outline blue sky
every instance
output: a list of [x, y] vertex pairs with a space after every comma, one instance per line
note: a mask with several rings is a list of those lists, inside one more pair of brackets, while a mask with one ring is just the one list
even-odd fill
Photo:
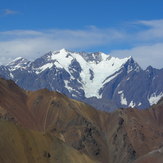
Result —
[[163, 66], [162, 62], [163, 58], [163, 1], [159, 0], [151, 1], [153, 0], [139, 0], [135, 1], [131, 0], [76, 0], [16, 0], [1, 0], [0, 5], [0, 63], [6, 63], [15, 57], [22, 56], [31, 60], [49, 51], [65, 48], [76, 51], [101, 51], [119, 57], [133, 56], [138, 63], [144, 68], [151, 65], [157, 68], [162, 68]]

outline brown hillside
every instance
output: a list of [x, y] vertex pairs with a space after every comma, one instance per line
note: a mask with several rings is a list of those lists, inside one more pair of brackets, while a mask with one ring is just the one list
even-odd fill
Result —
[[33, 92], [25, 91], [21, 89], [11, 81], [0, 79], [0, 131], [2, 131], [0, 135], [0, 162], [8, 163], [9, 162], [21, 160], [20, 162], [26, 162], [30, 163], [35, 162], [39, 163], [44, 162], [80, 162], [120, 163], [129, 163], [148, 158], [149, 152], [159, 149], [163, 141], [163, 121], [161, 117], [163, 116], [163, 104], [160, 100], [159, 104], [147, 110], [129, 109], [120, 109], [112, 113], [108, 113], [96, 110], [88, 105], [68, 98], [60, 93], [49, 91], [45, 89]]

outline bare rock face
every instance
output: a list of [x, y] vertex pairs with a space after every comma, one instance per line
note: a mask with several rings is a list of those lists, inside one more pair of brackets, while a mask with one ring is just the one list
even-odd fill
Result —
[[90, 106], [78, 101], [69, 98], [57, 92], [49, 91], [45, 89], [37, 91], [26, 91], [18, 87], [13, 81], [0, 79], [0, 158], [0, 162], [4, 163], [13, 162], [11, 163], [23, 162], [32, 163], [37, 162], [41, 163], [56, 162], [60, 163], [75, 162], [87, 163], [91, 162], [108, 163], [142, 163], [151, 162], [154, 160], [163, 161], [162, 153], [163, 139], [163, 122], [162, 118], [163, 114], [163, 103], [161, 99], [157, 105], [145, 110], [140, 110], [131, 108], [127, 109], [120, 109], [111, 113], [96, 110]]

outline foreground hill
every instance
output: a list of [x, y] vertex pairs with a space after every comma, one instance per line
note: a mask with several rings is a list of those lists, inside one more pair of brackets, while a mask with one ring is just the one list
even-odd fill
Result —
[[45, 89], [33, 92], [24, 90], [18, 87], [13, 81], [0, 79], [0, 160], [1, 163], [23, 163], [21, 162], [34, 163], [58, 162], [60, 163], [75, 162], [87, 163], [91, 162], [110, 163], [129, 163], [133, 162], [140, 163], [157, 158], [158, 162], [163, 160], [162, 156], [163, 128], [163, 122], [162, 118], [163, 114], [163, 103], [161, 100], [158, 104], [147, 110], [129, 109], [120, 109], [112, 113], [108, 113], [96, 110], [90, 106], [78, 101], [70, 99], [64, 95], [57, 92], [49, 91]]
[[48, 53], [32, 62], [20, 57], [14, 60], [6, 66], [0, 66], [0, 76], [5, 78], [14, 80], [19, 86], [27, 90], [38, 90], [44, 88], [51, 90], [60, 92], [66, 95], [71, 98], [88, 103], [98, 109], [103, 110], [111, 111], [121, 107], [125, 108], [129, 107], [146, 108], [152, 105], [157, 103], [162, 96], [163, 98], [163, 89], [162, 85], [163, 81], [163, 69], [158, 70], [149, 66], [145, 71], [136, 63], [132, 57], [128, 57], [122, 59], [110, 56], [110, 55], [99, 52], [97, 53], [73, 52], [63, 49]]

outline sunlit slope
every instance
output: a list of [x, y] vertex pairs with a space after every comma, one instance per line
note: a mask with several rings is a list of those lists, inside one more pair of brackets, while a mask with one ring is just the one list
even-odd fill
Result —
[[86, 104], [69, 98], [62, 94], [45, 89], [36, 91], [26, 91], [21, 89], [13, 82], [0, 79], [0, 158], [0, 162], [21, 162], [36, 163], [45, 162], [59, 162], [63, 163], [72, 162], [82, 162], [87, 163], [91, 162], [110, 163], [131, 163], [135, 161], [145, 161], [158, 156], [159, 160], [163, 160], [159, 153], [162, 151], [163, 133], [163, 122], [162, 118], [163, 112], [163, 99], [157, 104], [146, 110], [142, 110], [130, 108], [126, 109], [118, 109], [117, 111], [110, 113], [99, 111]]
[[83, 163], [87, 162], [89, 163], [93, 163], [96, 161], [93, 161], [84, 154], [83, 154], [79, 152], [73, 148], [67, 145], [57, 138], [46, 133], [25, 129], [5, 120], [1, 120], [0, 123], [0, 162], [3, 163], [49, 163], [53, 162], [60, 163], [77, 163], [75, 162]]

